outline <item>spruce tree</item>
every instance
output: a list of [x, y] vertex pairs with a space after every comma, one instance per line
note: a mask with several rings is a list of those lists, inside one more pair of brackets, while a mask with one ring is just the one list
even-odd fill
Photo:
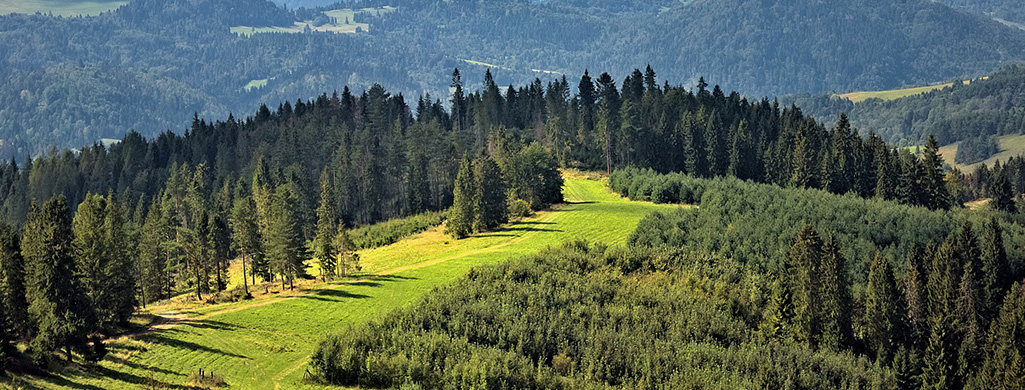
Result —
[[975, 388], [984, 389], [1025, 389], [1025, 375], [1021, 375], [1025, 367], [1025, 291], [1020, 283], [1015, 282], [1006, 294], [998, 315], [991, 325], [989, 332], [987, 355], [982, 367], [972, 382]]
[[789, 288], [789, 283], [783, 279], [784, 272], [780, 272], [781, 276], [777, 277], [772, 286], [769, 304], [765, 312], [762, 327], [762, 332], [771, 339], [781, 343], [788, 343], [792, 341], [793, 336], [794, 307], [791, 292]]
[[900, 309], [899, 296], [888, 258], [880, 253], [877, 253], [871, 265], [865, 295], [865, 308], [864, 327], [865, 341], [870, 351], [879, 359], [883, 361], [889, 361], [901, 341], [900, 327], [902, 314]]
[[790, 284], [789, 288], [793, 297], [794, 318], [793, 335], [796, 342], [811, 346], [816, 345], [819, 328], [818, 320], [820, 307], [819, 292], [819, 272], [818, 268], [819, 260], [823, 256], [821, 240], [811, 225], [805, 225], [798, 233], [787, 254], [787, 261], [790, 271], [788, 277]]
[[6, 222], [0, 221], [0, 307], [6, 315], [6, 320], [11, 332], [11, 337], [27, 337], [29, 333], [29, 323], [26, 296], [25, 264], [21, 252], [21, 243], [18, 236]]
[[249, 273], [248, 277], [252, 279], [252, 282], [255, 286], [255, 273], [252, 266], [252, 259], [261, 252], [261, 241], [257, 219], [254, 212], [255, 204], [251, 197], [246, 197], [236, 198], [231, 214], [230, 223], [232, 240], [235, 246], [239, 251], [241, 259], [243, 271], [244, 292], [249, 295], [247, 276], [246, 262], [248, 257], [250, 261]]
[[942, 170], [943, 166], [943, 161], [939, 153], [939, 146], [934, 136], [930, 135], [922, 152], [922, 171], [918, 181], [924, 190], [926, 197], [924, 205], [932, 210], [943, 209], [948, 209], [951, 205], [951, 198], [943, 179], [944, 175]]
[[208, 230], [207, 234], [208, 254], [209, 263], [208, 266], [214, 274], [216, 286], [218, 291], [224, 291], [227, 287], [228, 280], [229, 258], [231, 250], [231, 240], [227, 222], [220, 214], [210, 214], [208, 221]]
[[321, 173], [320, 184], [321, 188], [320, 199], [320, 205], [316, 211], [317, 217], [317, 228], [315, 237], [313, 243], [314, 255], [320, 263], [322, 275], [325, 280], [329, 277], [334, 275], [335, 268], [336, 251], [334, 244], [334, 237], [337, 231], [337, 218], [332, 203], [334, 198], [333, 187], [326, 169]]
[[507, 221], [507, 197], [505, 181], [501, 170], [490, 156], [480, 156], [473, 163], [474, 192], [475, 196], [474, 231], [479, 232], [490, 230]]
[[77, 276], [78, 272], [73, 256], [71, 220], [66, 199], [62, 195], [50, 199], [42, 205], [32, 204], [26, 223], [22, 251], [26, 264], [26, 287], [29, 316], [35, 327], [35, 337], [32, 342], [32, 348], [42, 357], [63, 347], [68, 361], [72, 360], [71, 350], [84, 350], [88, 342], [87, 336], [95, 327], [96, 319], [92, 304], [81, 285]]
[[958, 291], [953, 322], [953, 327], [960, 344], [958, 351], [958, 368], [955, 381], [957, 387], [963, 386], [963, 381], [976, 371], [978, 363], [982, 358], [981, 353], [984, 334], [982, 323], [982, 316], [980, 312], [981, 298], [975, 282], [975, 278], [973, 268], [969, 263], [965, 263]]
[[449, 217], [446, 226], [446, 233], [458, 239], [468, 236], [473, 233], [473, 225], [475, 218], [474, 203], [475, 205], [475, 184], [472, 168], [469, 159], [464, 158], [460, 165], [456, 178], [453, 196], [453, 205], [449, 212]]
[[994, 216], [984, 227], [980, 243], [981, 276], [979, 288], [981, 293], [981, 307], [985, 318], [991, 318], [995, 316], [1002, 300], [1002, 296], [1009, 284], [1009, 265], [1003, 242], [1003, 235], [998, 220]]
[[1014, 200], [1013, 190], [1010, 182], [1005, 174], [998, 174], [993, 185], [992, 203], [994, 208], [1001, 211], [1013, 214], [1017, 212], [1017, 209]]
[[852, 337], [852, 328], [850, 319], [851, 299], [849, 288], [849, 279], [846, 273], [846, 261], [834, 236], [829, 234], [824, 244], [820, 263], [818, 267], [819, 281], [821, 338], [820, 339], [820, 347], [833, 351], [840, 351], [848, 346]]
[[907, 309], [906, 321], [908, 325], [911, 344], [917, 348], [924, 348], [928, 337], [928, 305], [925, 290], [925, 270], [921, 250], [915, 247], [910, 250], [905, 263], [904, 282], [904, 292]]
[[106, 249], [109, 265], [106, 271], [107, 277], [107, 288], [111, 291], [110, 300], [105, 305], [109, 310], [106, 316], [99, 316], [101, 323], [123, 325], [127, 324], [137, 305], [136, 291], [138, 284], [137, 275], [135, 271], [137, 258], [128, 227], [129, 222], [126, 217], [126, 209], [124, 204], [119, 203], [111, 191], [107, 197], [106, 208], [104, 212], [103, 231], [103, 237], [106, 242]]
[[306, 255], [306, 249], [302, 239], [302, 234], [295, 208], [295, 197], [290, 185], [286, 184], [278, 187], [274, 192], [270, 205], [268, 233], [265, 245], [267, 256], [273, 270], [281, 276], [283, 289], [286, 282], [294, 289], [294, 279], [304, 275]]

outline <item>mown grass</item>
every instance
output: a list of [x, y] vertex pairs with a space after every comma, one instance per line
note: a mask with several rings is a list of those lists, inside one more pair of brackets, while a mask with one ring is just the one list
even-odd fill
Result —
[[365, 32], [369, 31], [369, 24], [365, 23], [357, 23], [353, 20], [356, 13], [362, 12], [366, 12], [378, 15], [395, 11], [397, 7], [385, 6], [380, 8], [348, 9], [339, 9], [322, 12], [326, 15], [337, 19], [338, 23], [322, 25], [315, 25], [313, 20], [297, 22], [290, 26], [255, 27], [247, 26], [237, 26], [229, 28], [232, 33], [250, 36], [254, 34], [271, 33], [299, 33], [304, 31], [308, 26], [312, 31], [353, 34], [358, 31]]
[[62, 16], [97, 15], [103, 12], [114, 10], [122, 5], [127, 4], [127, 1], [106, 1], [102, 0], [94, 1], [60, 0], [0, 0], [0, 15], [4, 15], [14, 13], [19, 13], [32, 14], [37, 12], [46, 13], [51, 13], [55, 16]]
[[73, 388], [133, 389], [148, 385], [181, 388], [198, 369], [223, 377], [231, 388], [260, 389], [285, 388], [316, 388], [303, 380], [308, 357], [319, 340], [326, 335], [344, 330], [347, 325], [361, 323], [417, 301], [425, 293], [438, 286], [450, 283], [475, 266], [499, 262], [512, 256], [525, 255], [568, 240], [582, 239], [614, 245], [623, 244], [643, 216], [654, 210], [678, 207], [626, 201], [606, 190], [603, 182], [569, 175], [564, 191], [568, 204], [497, 231], [461, 240], [454, 240], [444, 235], [441, 226], [391, 245], [361, 252], [364, 271], [354, 279], [313, 287], [305, 291], [278, 294], [272, 297], [200, 308], [188, 312], [190, 319], [172, 328], [134, 339], [118, 339], [110, 346], [111, 354], [94, 368], [69, 370], [54, 378], [26, 378], [33, 386], [56, 389]]

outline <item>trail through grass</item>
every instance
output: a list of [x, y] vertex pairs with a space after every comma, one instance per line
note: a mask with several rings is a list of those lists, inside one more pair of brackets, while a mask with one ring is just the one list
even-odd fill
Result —
[[268, 298], [213, 306], [186, 312], [189, 318], [171, 328], [132, 339], [124, 338], [111, 343], [111, 354], [92, 370], [68, 370], [57, 378], [39, 379], [28, 378], [33, 385], [45, 388], [112, 389], [137, 388], [150, 384], [182, 389], [189, 374], [200, 369], [223, 376], [231, 387], [248, 389], [317, 388], [303, 381], [307, 360], [316, 344], [325, 335], [344, 330], [347, 325], [361, 323], [415, 302], [425, 293], [438, 286], [452, 282], [475, 266], [495, 263], [513, 256], [529, 254], [545, 247], [569, 240], [582, 239], [614, 245], [622, 245], [643, 216], [654, 210], [678, 207], [627, 201], [607, 191], [602, 182], [580, 178], [568, 178], [564, 190], [568, 204], [497, 231], [461, 240], [454, 240], [444, 235], [441, 228], [436, 228], [392, 245], [361, 252], [364, 274], [357, 279], [325, 285], [306, 291], [282, 294]]

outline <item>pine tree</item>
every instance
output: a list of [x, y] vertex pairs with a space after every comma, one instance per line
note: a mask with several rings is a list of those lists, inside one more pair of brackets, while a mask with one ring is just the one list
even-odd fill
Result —
[[818, 275], [820, 302], [820, 317], [821, 331], [820, 346], [832, 351], [840, 351], [848, 346], [852, 337], [852, 328], [850, 319], [851, 299], [848, 283], [849, 279], [846, 273], [846, 261], [834, 236], [830, 234], [823, 245], [823, 254], [818, 269]]
[[209, 253], [208, 256], [209, 262], [208, 266], [215, 274], [215, 282], [218, 291], [223, 291], [227, 288], [228, 278], [229, 258], [231, 250], [231, 239], [228, 225], [224, 218], [218, 214], [213, 214], [209, 216], [208, 223], [207, 241]]
[[336, 254], [336, 250], [334, 246], [334, 237], [337, 231], [337, 218], [332, 204], [334, 197], [333, 189], [328, 172], [325, 168], [321, 175], [320, 182], [321, 189], [320, 198], [320, 205], [317, 210], [317, 228], [316, 235], [313, 242], [314, 255], [320, 263], [323, 278], [326, 280], [328, 276], [334, 276]]
[[904, 346], [899, 346], [894, 356], [892, 365], [896, 384], [898, 390], [917, 390], [921, 388], [921, 383], [919, 379], [921, 372], [921, 358], [916, 350], [907, 348]]
[[32, 342], [32, 348], [44, 357], [48, 353], [63, 348], [68, 362], [72, 360], [71, 350], [85, 350], [88, 333], [95, 329], [96, 319], [92, 304], [76, 276], [78, 272], [72, 253], [72, 231], [67, 202], [63, 196], [58, 196], [41, 205], [32, 204], [26, 223], [22, 251], [26, 264], [26, 291], [30, 319], [35, 326], [35, 337]]
[[809, 149], [809, 141], [802, 127], [795, 135], [793, 155], [791, 161], [791, 174], [789, 180], [789, 186], [796, 188], [806, 188], [811, 184], [812, 172], [812, 168], [810, 158], [811, 152]]
[[954, 295], [958, 289], [957, 281], [962, 277], [958, 274], [964, 265], [958, 262], [956, 234], [951, 234], [933, 256], [931, 268], [928, 276], [927, 291], [929, 302], [929, 338], [924, 355], [922, 380], [923, 388], [936, 389], [945, 389], [953, 386], [956, 381], [956, 372], [955, 367], [958, 353], [954, 330], [950, 324], [955, 314], [955, 302]]
[[789, 288], [793, 296], [794, 318], [793, 335], [796, 342], [811, 346], [816, 345], [819, 332], [819, 275], [818, 264], [823, 255], [821, 240], [811, 225], [805, 225], [798, 233], [787, 254], [787, 260], [790, 270], [788, 278], [790, 282]]
[[1002, 230], [997, 220], [994, 216], [985, 226], [981, 239], [980, 252], [981, 268], [980, 289], [981, 293], [982, 309], [985, 318], [992, 318], [996, 315], [1006, 287], [1010, 282], [1008, 277], [1010, 273], [1008, 261], [1004, 246]]
[[901, 341], [900, 327], [901, 323], [901, 312], [899, 302], [899, 296], [888, 258], [880, 253], [877, 253], [870, 267], [868, 283], [866, 287], [865, 305], [864, 336], [867, 345], [872, 353], [879, 359], [883, 361], [889, 361]]
[[469, 159], [464, 158], [460, 165], [456, 178], [454, 190], [453, 203], [446, 226], [446, 233], [458, 239], [472, 234], [475, 215], [474, 208], [475, 198], [475, 189], [473, 173]]
[[27, 337], [29, 333], [29, 326], [26, 296], [25, 264], [21, 252], [21, 244], [17, 235], [7, 223], [0, 221], [0, 307], [5, 313], [7, 323], [11, 331], [10, 337]]

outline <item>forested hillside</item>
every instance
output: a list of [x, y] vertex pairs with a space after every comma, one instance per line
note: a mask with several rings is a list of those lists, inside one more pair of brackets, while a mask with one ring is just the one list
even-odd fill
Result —
[[499, 265], [474, 270], [453, 286], [434, 291], [416, 305], [365, 325], [346, 328], [321, 343], [310, 363], [321, 380], [334, 385], [381, 387], [439, 387], [506, 386], [516, 388], [720, 387], [737, 388], [927, 388], [962, 389], [1016, 388], [1023, 385], [1017, 358], [1023, 352], [1025, 292], [1022, 288], [1022, 228], [1016, 224], [998, 222], [1007, 215], [932, 211], [880, 201], [837, 196], [814, 190], [787, 189], [726, 179], [692, 179], [683, 184], [689, 192], [702, 191], [697, 208], [654, 214], [643, 220], [625, 249], [578, 242]]
[[217, 118], [248, 112], [260, 104], [314, 97], [344, 85], [363, 90], [375, 84], [412, 96], [427, 92], [439, 97], [449, 94], [447, 71], [457, 66], [478, 73], [492, 66], [498, 85], [525, 84], [537, 77], [576, 75], [588, 68], [606, 70], [618, 78], [640, 63], [650, 63], [672, 79], [694, 84], [701, 75], [754, 96], [790, 93], [874, 89], [986, 74], [1011, 61], [1025, 59], [1025, 32], [929, 1], [883, 2], [867, 1], [829, 2], [697, 1], [693, 2], [459, 1], [418, 0], [395, 5], [382, 1], [346, 2], [345, 7], [399, 6], [393, 13], [360, 12], [352, 15], [370, 29], [359, 33], [232, 34], [230, 27], [290, 26], [325, 19], [321, 12], [302, 9], [286, 11], [267, 1], [185, 0], [163, 1], [137, 0], [111, 13], [85, 18], [56, 18], [43, 15], [11, 15], [0, 17], [0, 81], [0, 155], [21, 157], [43, 153], [51, 146], [73, 147], [102, 139], [118, 139], [133, 129], [148, 137], [188, 125], [192, 113]]
[[871, 129], [889, 142], [899, 145], [921, 145], [930, 134], [935, 136], [940, 144], [948, 144], [960, 141], [969, 142], [972, 152], [958, 159], [958, 163], [967, 164], [986, 159], [995, 152], [989, 145], [991, 137], [1012, 134], [1022, 134], [1025, 127], [1025, 66], [1017, 65], [1004, 68], [985, 79], [975, 80], [968, 84], [955, 83], [951, 86], [914, 96], [891, 100], [870, 99], [859, 103], [828, 96], [800, 96], [782, 99], [799, 105], [808, 115], [819, 118], [832, 118], [841, 113], [847, 113], [853, 125], [864, 130]]
[[1014, 0], [941, 0], [942, 3], [980, 13], [993, 17], [1020, 24], [1025, 22], [1025, 10], [1018, 1]]

